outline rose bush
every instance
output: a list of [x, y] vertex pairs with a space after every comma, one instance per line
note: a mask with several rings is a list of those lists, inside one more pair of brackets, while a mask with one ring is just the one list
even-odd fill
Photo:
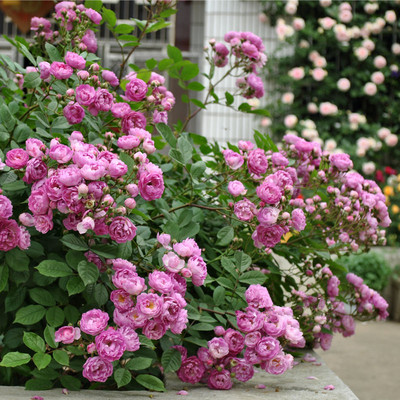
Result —
[[[331, 259], [331, 254], [347, 253], [385, 242], [385, 228], [390, 224], [384, 196], [376, 183], [350, 171], [352, 163], [347, 155], [330, 156], [319, 144], [288, 134], [279, 149], [268, 136], [255, 131], [255, 143], [242, 140], [223, 149], [198, 134], [186, 131], [187, 123], [211, 102], [234, 108], [235, 97], [261, 97], [265, 91], [257, 73], [266, 61], [262, 40], [250, 32], [227, 32], [224, 43], [211, 42], [205, 56], [210, 68], [205, 77], [208, 87], [195, 80], [199, 73], [197, 65], [183, 59], [179, 48], [168, 46], [168, 59], [147, 61], [145, 69], [130, 65], [133, 71], [125, 73], [126, 61], [147, 33], [162, 29], [175, 10], [169, 1], [159, 1], [147, 4], [148, 20], [116, 25], [116, 15], [99, 1], [91, 0], [82, 5], [64, 1], [56, 4], [55, 19], [60, 29], [54, 32], [48, 20], [32, 19], [35, 41], [30, 45], [20, 38], [9, 39], [32, 64], [25, 69], [5, 56], [0, 56], [1, 70], [0, 235], [1, 358], [0, 382], [7, 385], [24, 384], [29, 389], [46, 389], [57, 386], [75, 390], [85, 387], [164, 390], [161, 373], [175, 371], [184, 383], [206, 382], [211, 389], [231, 389], [233, 377], [242, 382], [252, 378], [255, 365], [272, 374], [281, 374], [294, 366], [290, 349], [312, 345], [328, 349], [334, 331], [346, 336], [354, 333], [354, 318], [386, 318], [387, 303], [356, 276]], [[122, 47], [121, 69], [118, 74], [101, 68], [100, 60], [92, 53], [97, 49], [94, 31], [104, 21]], [[157, 67], [188, 92], [182, 98], [189, 116], [171, 128], [167, 125], [168, 113], [176, 102], [173, 94], [166, 89], [164, 76], [152, 70]], [[218, 85], [227, 75], [237, 76], [237, 92], [220, 95]], [[238, 111], [265, 115], [245, 102], [238, 107]], [[214, 68], [224, 68], [224, 76], [216, 81]], [[277, 256], [285, 258], [291, 266], [280, 266]], [[344, 302], [356, 306], [351, 314], [344, 308]], [[205, 92], [201, 102], [192, 91]]]

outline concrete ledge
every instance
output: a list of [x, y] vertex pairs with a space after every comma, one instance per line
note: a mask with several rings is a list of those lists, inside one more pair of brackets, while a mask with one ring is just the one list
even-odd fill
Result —
[[[233, 389], [226, 391], [213, 391], [202, 385], [191, 385], [181, 382], [175, 376], [167, 378], [167, 386], [168, 392], [164, 393], [141, 391], [88, 391], [72, 392], [67, 396], [62, 394], [60, 389], [54, 389], [47, 391], [26, 391], [21, 387], [0, 387], [0, 400], [28, 400], [35, 395], [40, 395], [46, 400], [121, 400], [130, 399], [139, 400], [152, 398], [162, 400], [179, 399], [177, 392], [183, 389], [188, 390], [188, 395], [182, 399], [205, 400], [211, 399], [220, 400], [231, 400], [235, 399], [242, 400], [272, 399], [281, 400], [358, 400], [355, 395], [326, 365], [315, 352], [309, 353], [317, 359], [314, 363], [302, 362], [283, 375], [279, 376], [274, 376], [259, 370], [252, 380], [245, 383], [235, 383]], [[335, 385], [335, 390], [331, 391], [323, 390], [326, 385]], [[256, 389], [259, 384], [266, 385], [265, 389]], [[306, 379], [313, 376], [315, 379]]]

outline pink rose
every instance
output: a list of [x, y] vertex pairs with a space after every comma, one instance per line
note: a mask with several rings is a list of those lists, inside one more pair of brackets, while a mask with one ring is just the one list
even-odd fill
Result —
[[14, 248], [18, 245], [20, 237], [20, 230], [16, 221], [12, 220], [8, 220], [0, 219], [0, 251], [8, 251]]
[[95, 53], [97, 50], [97, 40], [95, 34], [92, 30], [88, 29], [85, 34], [82, 38], [82, 42], [86, 47], [88, 52]]
[[165, 254], [164, 255], [162, 259], [163, 263], [163, 264], [166, 269], [171, 272], [178, 272], [184, 268], [185, 264], [185, 262], [174, 253], [173, 252], [169, 252]]
[[240, 181], [236, 180], [234, 181], [230, 181], [228, 184], [228, 190], [230, 194], [234, 197], [237, 197], [241, 195], [245, 195], [247, 191], [244, 186]]
[[13, 208], [11, 201], [5, 196], [4, 195], [0, 195], [0, 220], [3, 219], [7, 219], [12, 216]]
[[89, 311], [84, 313], [83, 312], [80, 322], [80, 328], [83, 332], [93, 336], [97, 335], [104, 330], [107, 326], [109, 319], [108, 314], [98, 309], [93, 309]]
[[268, 167], [268, 161], [265, 155], [265, 154], [264, 150], [260, 149], [256, 149], [249, 152], [247, 162], [249, 172], [258, 175], [260, 175], [265, 173]]
[[261, 247], [263, 244], [267, 248], [272, 248], [280, 242], [282, 237], [285, 232], [281, 226], [277, 225], [267, 226], [259, 225], [256, 229], [252, 236], [256, 247]]
[[90, 381], [101, 382], [105, 382], [112, 375], [113, 371], [113, 367], [111, 363], [102, 359], [100, 356], [94, 356], [96, 357], [91, 357], [87, 359], [87, 360], [83, 366], [83, 370], [82, 375]]
[[333, 166], [337, 169], [342, 172], [344, 172], [352, 168], [353, 168], [353, 164], [351, 160], [349, 155], [344, 153], [336, 153], [338, 154], [334, 154], [330, 155], [329, 160], [332, 165]]
[[[126, 103], [114, 103], [111, 109], [111, 111], [114, 117], [118, 118], [122, 118], [125, 114], [128, 114], [131, 110], [132, 112], [130, 105]], [[128, 133], [130, 132], [126, 132], [124, 133]]]
[[56, 79], [60, 79], [61, 80], [70, 78], [73, 73], [73, 71], [72, 67], [62, 62], [58, 62], [54, 61], [50, 66], [50, 74], [54, 76]]
[[126, 164], [122, 161], [118, 159], [113, 159], [110, 163], [108, 167], [108, 171], [110, 176], [113, 178], [118, 178], [126, 174], [128, 170], [128, 168]]
[[273, 303], [267, 289], [259, 284], [254, 284], [249, 286], [245, 293], [246, 300], [249, 306], [258, 309], [263, 308], [267, 309], [272, 307]]
[[122, 131], [127, 134], [129, 134], [131, 129], [136, 128], [138, 128], [145, 129], [146, 125], [146, 117], [140, 112], [132, 111], [128, 111], [130, 112], [125, 113], [122, 118], [121, 125]]
[[28, 154], [25, 150], [18, 148], [17, 149], [13, 149], [7, 152], [6, 156], [6, 160], [5, 164], [11, 168], [16, 169], [20, 169], [26, 166], [28, 162], [29, 158]]
[[337, 85], [337, 86], [340, 91], [345, 92], [349, 90], [351, 85], [350, 81], [346, 78], [342, 78], [338, 80]]
[[88, 17], [94, 24], [99, 25], [101, 22], [102, 18], [101, 14], [96, 11], [95, 10], [90, 8], [86, 8], [84, 11], [85, 13]]
[[79, 104], [84, 106], [88, 106], [93, 103], [95, 96], [96, 93], [95, 88], [87, 84], [82, 84], [77, 87], [75, 91], [76, 93], [76, 100]]
[[156, 270], [151, 273], [150, 273], [148, 277], [149, 281], [149, 285], [155, 290], [159, 292], [164, 294], [168, 294], [173, 290], [173, 286], [172, 279], [167, 273], [160, 271]]
[[38, 139], [32, 138], [28, 138], [26, 141], [26, 151], [31, 157], [35, 158], [43, 156], [46, 149], [46, 147], [43, 143], [43, 142]]
[[110, 238], [118, 243], [124, 243], [132, 240], [136, 235], [136, 227], [131, 220], [125, 217], [119, 216], [114, 218], [109, 226], [109, 230]]
[[131, 295], [135, 295], [136, 296], [143, 292], [146, 288], [145, 282], [143, 278], [138, 276], [138, 275], [135, 271], [128, 269], [122, 269], [116, 271], [112, 278], [113, 284], [118, 288], [122, 289]]
[[96, 336], [95, 341], [96, 345], [96, 349], [100, 357], [104, 360], [110, 362], [115, 361], [120, 359], [126, 349], [126, 344], [125, 340], [120, 331], [117, 331], [112, 328], [108, 328], [107, 330], [102, 332]]
[[122, 336], [125, 342], [127, 351], [132, 351], [132, 352], [136, 351], [140, 348], [140, 344], [139, 337], [135, 330], [128, 326], [126, 326], [119, 328], [118, 331]]
[[85, 164], [81, 169], [81, 173], [84, 179], [96, 181], [100, 179], [100, 178], [106, 175], [106, 168], [101, 163], [97, 162], [96, 163], [90, 164]]
[[224, 156], [226, 164], [232, 169], [235, 170], [239, 168], [243, 165], [244, 161], [244, 160], [243, 156], [229, 149], [227, 149], [222, 152]]
[[178, 377], [181, 381], [194, 384], [200, 381], [205, 371], [204, 364], [196, 356], [192, 356], [182, 361], [181, 366], [177, 372]]
[[68, 51], [65, 56], [65, 60], [66, 64], [73, 68], [81, 70], [85, 68], [86, 62], [84, 58], [76, 53]]
[[141, 195], [145, 200], [149, 201], [157, 199], [161, 197], [164, 191], [164, 186], [163, 175], [161, 169], [155, 165], [151, 163], [143, 164], [139, 169], [139, 180], [138, 185]]
[[117, 77], [114, 72], [107, 70], [103, 70], [102, 73], [102, 77], [105, 81], [109, 82], [112, 86], [117, 86], [119, 85], [119, 81]]
[[79, 340], [81, 336], [81, 333], [79, 328], [77, 327], [69, 326], [65, 326], [60, 328], [55, 332], [55, 342], [61, 342], [64, 344], [70, 344], [74, 342], [75, 340]]
[[250, 201], [246, 198], [243, 198], [245, 199], [239, 201], [239, 202], [235, 203], [234, 210], [235, 216], [236, 214], [237, 218], [243, 221], [249, 221], [253, 218], [256, 213], [256, 206]]
[[77, 124], [81, 122], [85, 116], [85, 110], [77, 103], [71, 102], [66, 106], [64, 107], [63, 112], [64, 117], [66, 118], [69, 124], [74, 125], [72, 124]]
[[28, 206], [30, 210], [34, 215], [37, 214], [46, 214], [48, 210], [49, 204], [49, 199], [45, 191], [41, 188], [37, 190], [33, 190], [30, 195], [28, 201]]
[[257, 196], [263, 201], [268, 204], [275, 204], [280, 202], [282, 195], [283, 194], [281, 189], [276, 185], [271, 182], [267, 181], [264, 181], [263, 183], [256, 188]]
[[211, 356], [215, 359], [219, 359], [224, 357], [229, 354], [229, 346], [227, 342], [224, 338], [219, 337], [215, 337], [209, 341], [208, 342], [208, 348]]
[[49, 155], [50, 158], [62, 164], [69, 162], [72, 158], [73, 154], [73, 152], [68, 146], [61, 144], [56, 144], [50, 148]]
[[192, 256], [188, 261], [187, 267], [189, 271], [190, 271], [192, 275], [191, 277], [192, 281], [195, 286], [202, 286], [207, 276], [207, 267], [202, 257], [198, 256]]
[[95, 97], [93, 102], [92, 105], [96, 110], [101, 111], [107, 111], [111, 110], [112, 107], [114, 102], [114, 98], [113, 96], [108, 90], [104, 89], [98, 89], [95, 94]]
[[130, 81], [126, 86], [125, 95], [129, 101], [139, 101], [143, 100], [146, 95], [148, 88], [146, 83], [142, 80], [137, 78], [134, 78], [130, 80]]
[[41, 234], [45, 234], [48, 232], [53, 229], [52, 214], [51, 216], [44, 214], [40, 215], [34, 215], [34, 225], [37, 231], [43, 233]]
[[229, 371], [225, 369], [220, 370], [222, 371], [215, 370], [213, 369], [210, 374], [207, 382], [210, 389], [223, 390], [227, 390], [231, 389], [232, 385], [232, 383], [231, 376]]

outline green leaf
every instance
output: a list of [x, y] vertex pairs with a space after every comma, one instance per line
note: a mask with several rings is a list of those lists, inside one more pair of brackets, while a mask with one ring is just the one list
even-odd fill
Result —
[[218, 240], [216, 244], [220, 246], [226, 246], [233, 240], [234, 236], [234, 229], [230, 226], [225, 226], [218, 231], [217, 236]]
[[24, 82], [23, 86], [26, 88], [35, 88], [39, 87], [42, 81], [40, 77], [40, 74], [36, 72], [31, 72], [27, 74], [26, 74], [24, 78]]
[[235, 254], [236, 266], [241, 270], [239, 271], [243, 272], [249, 268], [251, 264], [252, 260], [250, 256], [249, 256], [245, 253], [241, 251], [236, 251]]
[[152, 358], [142, 357], [137, 357], [132, 359], [126, 364], [126, 368], [130, 370], [136, 371], [143, 370], [148, 368], [152, 365], [154, 361]]
[[43, 339], [39, 336], [36, 334], [32, 332], [24, 332], [23, 341], [26, 346], [32, 350], [38, 353], [44, 353], [46, 349], [45, 343]]
[[57, 348], [58, 347], [58, 343], [55, 342], [55, 330], [54, 328], [50, 326], [46, 326], [45, 330], [44, 331], [44, 337], [48, 345], [53, 348]]
[[192, 156], [192, 152], [193, 150], [192, 146], [188, 140], [184, 137], [183, 136], [179, 137], [178, 142], [177, 141], [178, 148], [182, 156], [183, 162], [185, 164], [187, 164], [190, 159], [191, 161]]
[[69, 358], [68, 353], [62, 350], [56, 350], [53, 352], [53, 356], [54, 360], [58, 362], [59, 364], [67, 366], [69, 365]]
[[102, 16], [104, 20], [110, 27], [114, 27], [117, 21], [117, 18], [114, 11], [107, 9], [104, 7], [103, 6], [102, 12]]
[[95, 286], [94, 293], [94, 298], [98, 305], [101, 306], [105, 305], [107, 302], [109, 298], [109, 295], [107, 290], [105, 286], [103, 286], [105, 285], [100, 283]]
[[141, 374], [143, 375], [140, 375], [135, 378], [138, 383], [147, 389], [156, 391], [163, 392], [166, 390], [164, 386], [164, 383], [158, 378], [154, 376], [146, 374]]
[[54, 306], [54, 307], [49, 308], [46, 313], [46, 319], [49, 325], [55, 327], [61, 326], [64, 321], [64, 317], [65, 319], [64, 313], [60, 307], [58, 307]]
[[248, 271], [241, 275], [239, 280], [241, 283], [245, 283], [250, 285], [253, 284], [261, 284], [261, 285], [265, 282], [266, 278], [265, 274], [259, 271]]
[[229, 93], [230, 92], [225, 92], [226, 104], [227, 105], [229, 106], [230, 105], [234, 102], [234, 96]]
[[146, 61], [146, 66], [149, 70], [153, 70], [156, 66], [158, 62], [153, 58], [150, 59]]
[[102, 0], [86, 0], [84, 4], [86, 8], [91, 8], [97, 11], [100, 11], [103, 5], [103, 4]]
[[10, 268], [17, 272], [28, 271], [29, 263], [30, 262], [29, 258], [24, 252], [17, 248], [15, 248], [11, 250], [7, 252], [6, 251], [5, 258], [7, 263]]
[[219, 277], [218, 279], [217, 277], [217, 282], [221, 285], [229, 289], [233, 290], [234, 288], [234, 284], [230, 279], [223, 277]]
[[81, 315], [81, 314], [76, 307], [70, 304], [66, 306], [65, 305], [64, 311], [65, 317], [69, 324], [70, 323], [74, 324], [80, 319]]
[[163, 123], [159, 123], [155, 125], [157, 130], [164, 139], [172, 148], [176, 148], [177, 144], [177, 140], [174, 135], [170, 127], [167, 125]]
[[26, 141], [28, 138], [33, 136], [33, 132], [31, 128], [27, 125], [23, 123], [20, 123], [15, 129], [13, 135], [13, 137], [17, 143], [21, 143]]
[[60, 381], [62, 385], [62, 386], [69, 390], [74, 391], [79, 391], [81, 387], [81, 381], [77, 378], [70, 375], [63, 375], [60, 377]]
[[226, 291], [225, 290], [222, 286], [218, 286], [214, 291], [213, 294], [213, 298], [215, 305], [219, 306], [219, 305], [223, 304], [223, 303], [225, 299], [225, 295]]
[[158, 69], [161, 71], [163, 71], [167, 69], [173, 65], [174, 63], [174, 61], [173, 60], [168, 58], [169, 59], [164, 59], [159, 62], [158, 65]]
[[13, 291], [7, 295], [4, 302], [5, 310], [5, 312], [8, 312], [13, 311], [19, 308], [22, 304], [25, 298], [26, 294], [26, 288], [24, 287], [25, 288], [21, 288], [18, 290]]
[[88, 245], [83, 240], [72, 234], [66, 234], [61, 240], [62, 243], [68, 247], [74, 250], [81, 251], [85, 251], [89, 249]]
[[204, 162], [203, 161], [199, 161], [191, 165], [190, 173], [194, 179], [195, 178], [198, 179], [202, 177], [206, 169], [206, 166]]
[[126, 24], [121, 24], [117, 26], [116, 26], [114, 30], [115, 33], [120, 34], [128, 34], [130, 33], [135, 29], [134, 26]]
[[87, 260], [83, 253], [75, 250], [69, 250], [66, 255], [65, 258], [69, 266], [74, 269], [77, 270], [77, 269], [79, 262]]
[[36, 267], [35, 267], [40, 273], [41, 274], [45, 276], [57, 278], [58, 277], [64, 277], [69, 276], [73, 274], [73, 272], [65, 263], [53, 260], [44, 260]]
[[0, 292], [1, 292], [6, 288], [8, 281], [9, 274], [9, 270], [7, 265], [1, 265], [0, 268]]
[[118, 251], [118, 247], [113, 245], [101, 244], [94, 246], [91, 249], [94, 253], [105, 258], [116, 258]]
[[167, 48], [167, 53], [169, 58], [174, 60], [175, 62], [175, 63], [180, 61], [183, 59], [181, 51], [176, 47], [174, 46], [168, 45]]
[[51, 361], [52, 360], [51, 355], [39, 352], [33, 355], [33, 361], [39, 371], [47, 367]]
[[181, 364], [181, 355], [179, 351], [175, 349], [171, 348], [163, 352], [161, 359], [161, 363], [164, 369], [164, 373], [170, 372], [174, 372], [176, 371], [180, 368]]
[[47, 54], [48, 54], [50, 59], [52, 62], [56, 61], [61, 62], [63, 61], [63, 57], [60, 54], [57, 48], [48, 42], [45, 43], [45, 47]]
[[29, 295], [34, 302], [41, 305], [46, 306], [53, 306], [57, 303], [56, 302], [54, 298], [50, 292], [45, 289], [41, 288], [34, 288], [29, 290]]
[[66, 129], [70, 127], [70, 125], [64, 116], [60, 116], [56, 118], [52, 121], [51, 128], [53, 130], [62, 130]]
[[38, 379], [34, 378], [36, 379], [31, 379], [26, 382], [25, 385], [25, 389], [28, 390], [47, 390], [52, 388], [53, 386], [53, 382], [49, 380], [45, 379]]
[[68, 281], [66, 286], [68, 293], [69, 297], [79, 293], [83, 292], [85, 288], [85, 285], [82, 280], [79, 276], [72, 276]]
[[45, 313], [45, 309], [43, 306], [39, 305], [30, 305], [20, 309], [17, 311], [14, 323], [19, 323], [23, 325], [32, 325], [38, 322], [44, 317]]
[[201, 101], [197, 99], [191, 98], [190, 101], [198, 107], [202, 109], [206, 109], [206, 106]]
[[190, 90], [197, 91], [201, 91], [205, 89], [204, 85], [203, 85], [199, 82], [190, 82], [187, 86], [188, 89]]
[[187, 65], [182, 68], [181, 77], [184, 81], [190, 80], [197, 76], [199, 72], [199, 68], [197, 64], [191, 63], [193, 64]]
[[207, 340], [203, 339], [193, 336], [188, 336], [183, 338], [184, 341], [195, 344], [198, 346], [203, 347], [207, 347]]
[[26, 364], [31, 360], [31, 356], [30, 355], [26, 353], [14, 352], [8, 352], [3, 358], [0, 364], [0, 366], [5, 367], [14, 367]]
[[8, 108], [4, 103], [0, 107], [0, 120], [1, 122], [7, 130], [9, 132], [10, 132], [14, 129], [16, 120], [10, 112]]
[[83, 282], [86, 287], [89, 284], [94, 283], [96, 282], [99, 276], [99, 270], [97, 266], [93, 263], [92, 263], [85, 261], [81, 261], [78, 265], [78, 271], [79, 275]]
[[238, 108], [239, 111], [245, 112], [249, 112], [251, 111], [251, 107], [249, 103], [245, 102], [241, 104], [240, 104]]
[[128, 169], [126, 176], [130, 176], [132, 173], [133, 169], [136, 165], [136, 164], [132, 157], [127, 154], [127, 153], [122, 152], [119, 154], [119, 158], [127, 165]]
[[21, 43], [19, 43], [17, 47], [18, 47], [19, 51], [28, 58], [28, 59], [32, 64], [34, 66], [38, 65], [35, 59], [31, 53], [25, 45]]
[[166, 21], [161, 20], [152, 24], [146, 29], [146, 33], [148, 33], [155, 32], [171, 25], [171, 23]]
[[117, 384], [118, 388], [125, 386], [131, 381], [132, 377], [131, 373], [126, 369], [122, 368], [118, 368], [114, 373], [114, 378]]
[[126, 243], [122, 243], [118, 244], [118, 251], [117, 255], [119, 259], [120, 258], [127, 260], [130, 259], [130, 258], [132, 254], [132, 246], [131, 242], [124, 242]]
[[190, 327], [190, 329], [196, 330], [199, 331], [212, 331], [214, 329], [214, 325], [207, 323], [199, 323]]

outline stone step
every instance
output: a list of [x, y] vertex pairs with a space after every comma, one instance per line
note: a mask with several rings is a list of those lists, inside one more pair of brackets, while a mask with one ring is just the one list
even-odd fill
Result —
[[[83, 390], [79, 392], [70, 392], [68, 396], [62, 394], [61, 389], [54, 389], [46, 391], [27, 391], [22, 387], [12, 387], [0, 386], [0, 400], [29, 400], [36, 395], [42, 396], [46, 400], [125, 400], [129, 399], [138, 400], [150, 399], [169, 400], [173, 399], [214, 400], [255, 400], [259, 399], [290, 400], [357, 400], [358, 398], [323, 361], [314, 351], [308, 351], [312, 356], [316, 358], [316, 362], [301, 362], [291, 370], [280, 376], [274, 376], [258, 370], [252, 380], [245, 383], [236, 383], [230, 391], [222, 391], [210, 390], [204, 385], [198, 384], [194, 385], [186, 384], [178, 380], [175, 375], [167, 377], [167, 393], [162, 393], [143, 391], [97, 391]], [[176, 395], [179, 390], [185, 390], [189, 393], [185, 396]], [[323, 388], [328, 385], [333, 385], [336, 389], [329, 391]], [[256, 385], [265, 385], [266, 389], [257, 389]]]

